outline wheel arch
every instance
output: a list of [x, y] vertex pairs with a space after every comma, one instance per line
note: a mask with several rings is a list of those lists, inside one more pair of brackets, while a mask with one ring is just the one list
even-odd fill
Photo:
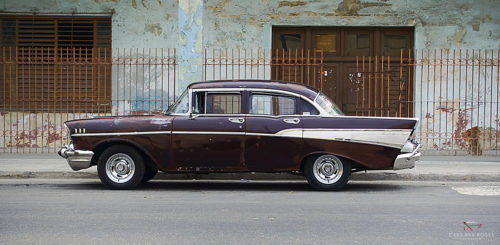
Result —
[[325, 154], [333, 155], [339, 158], [343, 161], [349, 161], [351, 165], [351, 170], [354, 169], [359, 166], [363, 166], [361, 164], [352, 159], [341, 154], [334, 153], [332, 152], [322, 151], [318, 151], [316, 152], [312, 152], [304, 156], [303, 157], [301, 161], [300, 170], [300, 172], [304, 172], [304, 167], [308, 160], [315, 159], [318, 157], [322, 155], [327, 155]]
[[91, 165], [97, 165], [98, 161], [99, 158], [104, 151], [108, 148], [113, 145], [120, 145], [118, 144], [130, 146], [135, 149], [140, 153], [144, 160], [145, 164], [153, 169], [159, 169], [157, 161], [150, 155], [148, 151], [141, 146], [137, 144], [132, 141], [124, 139], [109, 139], [99, 142], [97, 145], [93, 150], [94, 154], [91, 161]]

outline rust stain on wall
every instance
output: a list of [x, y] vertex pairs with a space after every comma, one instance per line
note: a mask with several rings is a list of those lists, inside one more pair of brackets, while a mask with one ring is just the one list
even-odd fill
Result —
[[282, 1], [280, 2], [278, 7], [286, 7], [284, 6], [290, 7], [294, 7], [306, 5], [308, 3], [301, 1]]
[[338, 8], [334, 10], [338, 15], [343, 16], [357, 16], [359, 15], [358, 11], [364, 8], [373, 7], [391, 6], [391, 4], [380, 2], [361, 2], [357, 0], [343, 0], [338, 6]]
[[118, 0], [93, 0], [97, 3], [118, 3]]

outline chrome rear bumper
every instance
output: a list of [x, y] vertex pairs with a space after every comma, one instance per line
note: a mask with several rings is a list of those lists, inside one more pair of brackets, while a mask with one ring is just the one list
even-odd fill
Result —
[[93, 151], [81, 150], [75, 150], [72, 144], [68, 145], [64, 145], [58, 152], [58, 154], [62, 157], [66, 159], [70, 167], [75, 171], [88, 168], [91, 166], [91, 160], [94, 153]]
[[408, 141], [403, 149], [408, 149], [408, 147], [413, 148], [411, 152], [405, 153], [403, 153], [397, 156], [393, 166], [393, 170], [410, 169], [415, 167], [415, 162], [420, 160], [421, 153], [420, 150], [421, 145], [419, 143]]

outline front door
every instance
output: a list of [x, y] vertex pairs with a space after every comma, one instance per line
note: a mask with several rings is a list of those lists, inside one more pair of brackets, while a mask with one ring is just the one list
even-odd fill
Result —
[[193, 92], [193, 114], [189, 116], [175, 118], [173, 125], [172, 138], [172, 145], [174, 162], [180, 171], [225, 171], [236, 170], [240, 168], [243, 162], [245, 117], [241, 114], [241, 92], [227, 93], [212, 93], [201, 91], [198, 92]]
[[299, 115], [297, 115], [297, 107], [298, 99], [295, 97], [276, 94], [254, 93], [250, 93], [249, 102], [249, 113], [246, 118], [245, 155], [245, 163], [249, 170], [259, 171], [292, 170], [300, 164], [300, 156], [302, 149], [302, 123]]

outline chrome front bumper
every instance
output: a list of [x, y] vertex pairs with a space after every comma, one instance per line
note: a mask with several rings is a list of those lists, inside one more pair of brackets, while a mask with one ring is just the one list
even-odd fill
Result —
[[[420, 160], [421, 153], [420, 150], [421, 145], [419, 143], [408, 141], [403, 148], [402, 153], [403, 154], [400, 154], [397, 156], [393, 166], [393, 170], [410, 169], [415, 167], [415, 162]], [[404, 154], [403, 152], [407, 150], [411, 150], [411, 152], [405, 152]]]
[[70, 167], [75, 171], [88, 168], [91, 166], [91, 160], [94, 153], [93, 151], [81, 150], [75, 150], [72, 143], [69, 145], [64, 145], [58, 152], [58, 154], [62, 157], [66, 159]]

